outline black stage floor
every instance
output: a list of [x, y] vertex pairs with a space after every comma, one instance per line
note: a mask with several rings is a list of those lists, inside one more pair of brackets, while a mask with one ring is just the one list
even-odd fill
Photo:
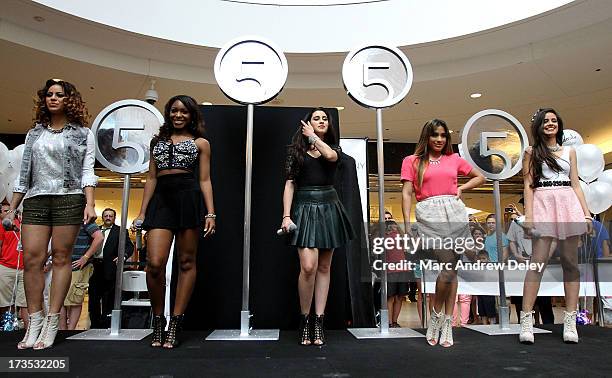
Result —
[[[56, 376], [153, 377], [233, 376], [350, 377], [446, 376], [481, 376], [488, 377], [511, 376], [566, 376], [571, 377], [594, 376], [612, 376], [612, 360], [609, 354], [612, 348], [612, 330], [591, 326], [579, 327], [581, 342], [577, 345], [563, 344], [561, 335], [562, 325], [543, 327], [552, 330], [553, 334], [536, 334], [536, 345], [528, 346], [517, 343], [518, 336], [488, 336], [466, 329], [454, 329], [455, 346], [449, 348], [427, 346], [425, 338], [372, 340], [357, 340], [347, 331], [328, 331], [328, 344], [322, 347], [304, 347], [297, 344], [297, 332], [283, 331], [280, 335], [280, 341], [204, 342], [207, 332], [184, 332], [182, 345], [173, 351], [150, 347], [147, 340], [139, 342], [102, 341], [73, 341], [64, 338], [77, 332], [60, 332], [56, 346], [44, 351], [17, 351], [16, 344], [24, 333], [2, 333], [0, 337], [0, 357], [33, 357], [68, 356], [70, 360], [70, 372]], [[11, 376], [44, 376], [36, 373], [20, 373]]]

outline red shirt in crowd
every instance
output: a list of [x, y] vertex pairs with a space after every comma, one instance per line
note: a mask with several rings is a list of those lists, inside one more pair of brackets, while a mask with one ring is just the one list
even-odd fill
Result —
[[[24, 269], [23, 258], [23, 253], [17, 251], [18, 242], [20, 237], [20, 231], [7, 231], [0, 225], [0, 241], [2, 241], [2, 246], [0, 254], [0, 264], [11, 269]], [[19, 229], [19, 221], [15, 218], [15, 223]], [[19, 267], [17, 267], [18, 259], [19, 261]]]
[[[388, 271], [391, 272], [398, 272], [403, 271], [408, 269], [402, 269], [399, 264], [403, 262], [406, 258], [405, 253], [403, 249], [397, 248], [397, 245], [392, 248], [386, 250], [387, 254], [386, 259], [388, 263], [393, 263], [397, 264], [394, 269], [389, 268]], [[396, 231], [390, 231], [385, 234], [385, 237], [395, 240], [395, 239], [400, 233]]]

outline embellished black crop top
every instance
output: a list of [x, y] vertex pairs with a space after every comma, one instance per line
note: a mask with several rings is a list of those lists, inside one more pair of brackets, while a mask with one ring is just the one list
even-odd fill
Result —
[[190, 171], [194, 171], [197, 163], [198, 153], [198, 147], [193, 139], [188, 139], [174, 144], [170, 141], [162, 140], [158, 140], [153, 148], [152, 153], [156, 163], [158, 170], [173, 169], [182, 169]]

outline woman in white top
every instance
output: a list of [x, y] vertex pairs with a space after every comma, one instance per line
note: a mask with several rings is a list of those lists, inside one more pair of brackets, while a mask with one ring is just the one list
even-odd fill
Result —
[[[81, 224], [93, 222], [96, 218], [94, 206], [94, 188], [98, 180], [94, 173], [95, 147], [93, 134], [87, 127], [87, 111], [80, 94], [73, 84], [57, 79], [49, 79], [37, 94], [35, 122], [27, 134], [19, 176], [15, 180], [14, 194], [10, 207], [9, 220], [13, 220], [15, 210], [23, 200], [22, 240], [24, 255], [24, 280], [28, 310], [30, 321], [24, 338], [18, 345], [18, 349], [44, 349], [53, 345], [58, 328], [60, 310], [64, 302], [71, 280], [71, 254]], [[50, 238], [53, 262], [53, 271], [48, 313], [45, 317], [43, 306], [43, 291], [45, 284], [43, 265], [47, 257], [47, 249]]]
[[[532, 119], [532, 127], [533, 146], [528, 148], [524, 157], [523, 166], [526, 227], [535, 230], [534, 235], [540, 236], [532, 241], [531, 263], [548, 263], [550, 246], [553, 240], [557, 240], [560, 247], [564, 281], [566, 309], [564, 317], [564, 325], [563, 338], [565, 342], [578, 343], [578, 336], [576, 328], [576, 313], [580, 281], [577, 258], [579, 237], [592, 227], [591, 218], [579, 182], [576, 159], [576, 152], [572, 147], [562, 147], [563, 122], [556, 111], [550, 108], [537, 110]], [[519, 338], [520, 342], [530, 344], [534, 343], [533, 328], [533, 306], [536, 299], [543, 273], [535, 270], [529, 270], [526, 275], [524, 285], [522, 310], [520, 315], [521, 331]]]

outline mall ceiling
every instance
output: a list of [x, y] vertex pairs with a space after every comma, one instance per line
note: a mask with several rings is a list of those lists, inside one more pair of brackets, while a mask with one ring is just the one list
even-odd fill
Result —
[[[445, 119], [453, 129], [459, 131], [471, 115], [482, 109], [497, 108], [511, 113], [526, 126], [534, 110], [543, 106], [553, 106], [560, 111], [568, 128], [579, 130], [586, 142], [598, 144], [606, 153], [612, 151], [612, 0], [582, 0], [573, 2], [543, 14], [489, 30], [436, 42], [401, 47], [413, 63], [415, 80], [409, 95], [402, 103], [384, 112], [385, 137], [397, 142], [415, 142], [423, 122], [434, 117]], [[177, 93], [189, 94], [201, 102], [232, 104], [215, 85], [211, 67], [218, 49], [182, 44], [127, 32], [65, 14], [31, 1], [3, 0], [0, 31], [0, 133], [25, 133], [30, 126], [34, 93], [47, 78], [58, 77], [75, 83], [82, 93], [93, 116], [111, 102], [127, 98], [142, 98], [153, 77], [161, 100], [156, 104], [160, 109], [164, 100]], [[345, 53], [287, 54], [290, 72], [286, 88], [270, 106], [343, 106], [340, 113], [342, 136], [375, 138], [374, 112], [353, 104], [342, 87], [340, 70]], [[469, 95], [476, 92], [483, 96], [473, 100]]]

